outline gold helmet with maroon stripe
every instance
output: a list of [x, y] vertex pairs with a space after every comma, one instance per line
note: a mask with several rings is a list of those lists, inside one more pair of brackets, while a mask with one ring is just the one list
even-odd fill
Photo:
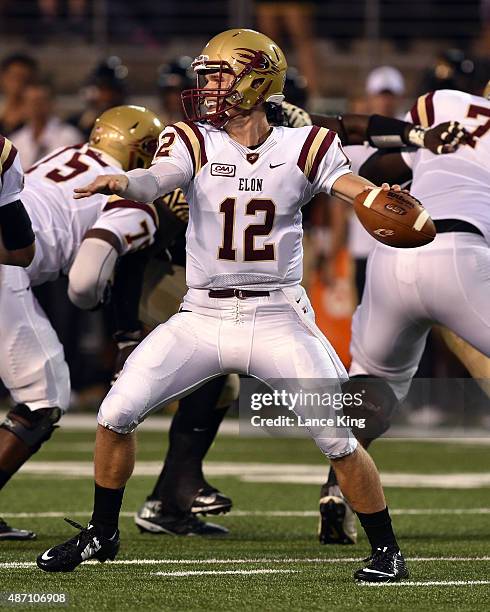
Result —
[[[194, 60], [192, 67], [197, 75], [197, 87], [182, 91], [182, 101], [187, 118], [192, 121], [206, 121], [219, 128], [224, 126], [230, 118], [230, 109], [247, 112], [266, 102], [280, 104], [284, 99], [283, 91], [287, 67], [287, 63], [284, 54], [277, 44], [265, 35], [250, 29], [231, 29], [215, 36], [204, 48], [201, 55]], [[218, 75], [218, 82], [216, 88], [206, 88], [206, 74], [214, 73]], [[231, 82], [225, 84], [224, 74], [232, 76]]]
[[103, 151], [120, 162], [123, 170], [127, 171], [136, 168], [145, 168], [149, 167], [157, 147], [158, 137], [164, 127], [158, 117], [151, 111], [144, 107], [131, 105], [112, 107], [97, 118], [89, 138], [90, 147]]

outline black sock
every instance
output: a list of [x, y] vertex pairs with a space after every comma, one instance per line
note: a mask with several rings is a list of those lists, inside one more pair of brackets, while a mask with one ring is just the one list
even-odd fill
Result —
[[332, 466], [330, 466], [330, 467], [327, 480], [322, 486], [321, 494], [322, 498], [323, 496], [328, 494], [328, 488], [332, 486], [338, 485], [336, 474]]
[[2, 489], [10, 479], [12, 475], [12, 474], [0, 469], [0, 489]]
[[94, 507], [91, 522], [102, 530], [102, 534], [106, 537], [110, 538], [114, 535], [118, 528], [118, 521], [124, 493], [125, 487], [118, 489], [112, 489], [103, 487], [95, 483], [94, 498]]
[[367, 536], [373, 551], [377, 548], [392, 547], [399, 549], [392, 527], [391, 520], [387, 506], [384, 510], [378, 512], [366, 514], [358, 512], [356, 513]]
[[190, 510], [193, 500], [199, 489], [207, 485], [202, 472], [202, 461], [214, 440], [222, 420], [228, 408], [216, 409], [215, 407], [224, 385], [226, 377], [221, 377], [211, 381], [180, 401], [178, 410], [173, 419], [169, 434], [169, 447], [163, 468], [156, 483], [150, 498], [163, 500], [165, 511], [176, 515]]

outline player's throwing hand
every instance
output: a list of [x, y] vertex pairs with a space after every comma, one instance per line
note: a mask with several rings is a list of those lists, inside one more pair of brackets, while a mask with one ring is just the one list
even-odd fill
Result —
[[105, 195], [120, 194], [126, 190], [128, 185], [129, 179], [123, 174], [118, 175], [106, 175], [97, 177], [93, 182], [86, 186], [74, 189], [74, 198], [79, 199], [92, 196], [97, 193], [100, 193]]
[[[388, 183], [382, 183], [381, 187], [383, 191], [402, 191], [408, 193], [408, 190], [404, 189], [402, 189], [400, 185], [396, 184], [390, 186]], [[363, 190], [364, 191], [369, 191], [376, 188], [375, 186], [367, 185], [366, 185]]]

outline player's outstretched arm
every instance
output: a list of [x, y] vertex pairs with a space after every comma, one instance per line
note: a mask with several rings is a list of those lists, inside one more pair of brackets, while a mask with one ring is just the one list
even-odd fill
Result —
[[426, 128], [415, 124], [394, 118], [377, 115], [345, 114], [334, 117], [323, 115], [311, 115], [311, 120], [314, 124], [337, 131], [343, 145], [358, 145], [367, 142], [373, 147], [381, 149], [388, 149], [408, 147], [425, 148], [437, 155], [455, 152], [459, 146], [466, 144], [469, 135], [461, 124], [456, 121], [445, 122], [430, 128]]
[[[332, 187], [332, 195], [333, 195], [350, 203], [352, 203], [358, 194], [364, 191], [376, 188], [376, 185], [364, 178], [354, 174], [345, 174], [336, 180]], [[395, 191], [401, 191], [401, 186], [396, 184], [391, 186], [387, 183], [383, 183], [381, 186], [384, 191], [394, 190]]]
[[106, 195], [122, 195], [122, 192], [127, 188], [129, 180], [125, 174], [118, 175], [105, 175], [97, 177], [94, 181], [87, 185], [79, 188], [74, 188], [74, 198], [79, 199], [89, 197], [95, 194], [100, 193]]
[[108, 195], [114, 194], [138, 202], [152, 202], [158, 198], [175, 190], [185, 185], [187, 181], [186, 173], [172, 163], [157, 163], [149, 169], [138, 169], [132, 170], [125, 174], [100, 176], [94, 181], [88, 185], [74, 190], [74, 198], [78, 199], [91, 196], [97, 193]]

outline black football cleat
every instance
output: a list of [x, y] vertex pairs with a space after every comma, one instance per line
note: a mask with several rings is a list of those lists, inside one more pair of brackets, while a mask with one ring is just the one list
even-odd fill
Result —
[[409, 573], [403, 556], [397, 548], [389, 547], [377, 548], [368, 559], [365, 560], [369, 562], [365, 568], [359, 569], [354, 573], [355, 580], [359, 582], [395, 582], [409, 577]]
[[356, 517], [352, 509], [342, 495], [338, 486], [335, 485], [328, 488], [325, 495], [320, 500], [320, 516], [318, 533], [320, 544], [333, 544], [348, 545], [355, 544], [357, 540], [357, 536]]
[[165, 513], [162, 506], [162, 502], [158, 500], [147, 500], [135, 516], [135, 522], [141, 532], [145, 532], [155, 534], [164, 534], [180, 536], [223, 536], [230, 532], [224, 527], [211, 523], [207, 523], [199, 519], [190, 512], [187, 515], [180, 517]]
[[208, 485], [199, 490], [192, 504], [191, 511], [194, 514], [201, 514], [205, 516], [208, 514], [216, 515], [228, 513], [232, 507], [232, 500], [223, 494], [217, 489]]
[[61, 544], [47, 550], [37, 557], [36, 561], [39, 568], [47, 572], [68, 572], [72, 571], [83, 562], [93, 558], [100, 562], [104, 562], [109, 559], [114, 560], [119, 550], [120, 544], [118, 529], [111, 539], [104, 537], [97, 528], [96, 526], [89, 523], [86, 528], [71, 520], [65, 518], [65, 521], [80, 530], [79, 534]]
[[32, 540], [36, 539], [37, 535], [31, 531], [14, 528], [8, 525], [4, 520], [0, 518], [0, 542], [5, 541], [12, 541], [10, 540], [23, 541]]

